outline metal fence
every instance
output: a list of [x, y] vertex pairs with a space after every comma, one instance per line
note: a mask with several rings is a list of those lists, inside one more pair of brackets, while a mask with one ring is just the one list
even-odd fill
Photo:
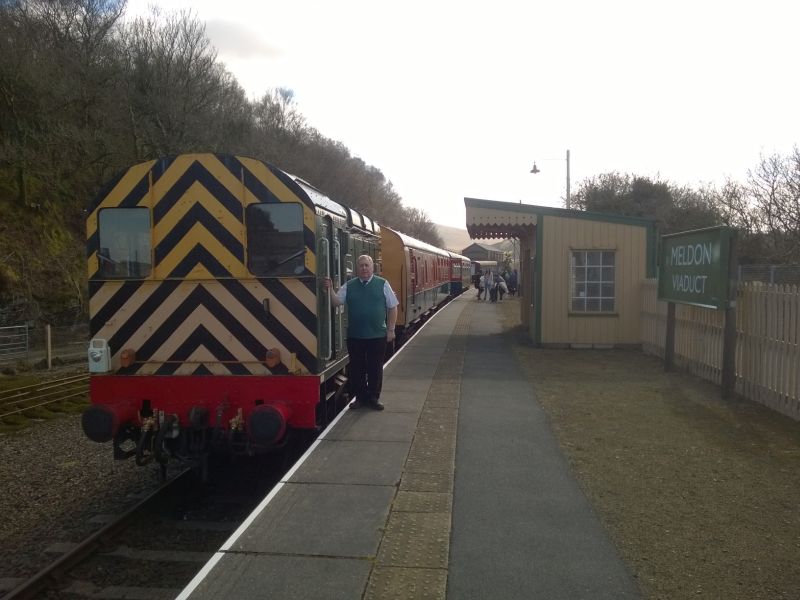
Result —
[[26, 325], [20, 326], [12, 326], [0, 327], [0, 365], [27, 361], [29, 356], [29, 331]]
[[89, 329], [87, 324], [58, 327], [45, 326], [31, 327], [27, 325], [0, 327], [0, 365], [6, 366], [21, 365], [34, 366], [38, 368], [60, 363], [71, 363], [85, 360], [87, 355]]
[[740, 265], [738, 268], [738, 281], [743, 282], [748, 282], [755, 281], [773, 284], [791, 284], [800, 285], [800, 265], [773, 265], [764, 264], [760, 265]]

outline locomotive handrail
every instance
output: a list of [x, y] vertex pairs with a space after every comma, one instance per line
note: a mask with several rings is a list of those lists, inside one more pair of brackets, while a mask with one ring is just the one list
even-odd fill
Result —
[[[340, 352], [344, 345], [341, 317], [344, 311], [344, 307], [338, 306], [333, 308], [332, 322], [331, 326], [332, 330], [331, 335], [332, 340], [335, 333], [338, 332], [337, 340], [335, 340], [336, 344], [332, 341], [335, 348], [337, 344]], [[341, 253], [341, 245], [337, 235], [333, 237], [334, 255], [333, 259], [334, 269], [335, 285], [337, 290], [342, 284]]]
[[[325, 360], [330, 360], [333, 354], [333, 322], [330, 292], [323, 294], [324, 315], [327, 315], [328, 324], [327, 347], [327, 351], [321, 358]], [[322, 263], [323, 276], [330, 278], [330, 244], [328, 238], [324, 238], [320, 240], [323, 250], [324, 259]]]

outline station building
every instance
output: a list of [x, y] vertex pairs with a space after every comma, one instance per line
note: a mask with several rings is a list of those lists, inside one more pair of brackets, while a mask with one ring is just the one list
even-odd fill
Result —
[[503, 252], [492, 246], [478, 243], [474, 243], [460, 251], [461, 254], [468, 257], [473, 261], [495, 261], [500, 265], [503, 261], [505, 256]]
[[472, 239], [519, 239], [521, 248], [519, 278], [521, 320], [534, 344], [555, 347], [609, 347], [641, 344], [641, 284], [644, 279], [656, 277], [658, 235], [655, 220], [465, 197], [467, 231]]

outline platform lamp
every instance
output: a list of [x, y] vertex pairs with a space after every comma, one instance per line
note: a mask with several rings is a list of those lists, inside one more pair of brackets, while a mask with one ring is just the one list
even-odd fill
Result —
[[[566, 209], [571, 209], [570, 202], [570, 152], [569, 148], [566, 152], [566, 199], [565, 203]], [[533, 166], [529, 173], [536, 174], [541, 172], [534, 161]], [[560, 159], [541, 159], [544, 160], [562, 160]]]

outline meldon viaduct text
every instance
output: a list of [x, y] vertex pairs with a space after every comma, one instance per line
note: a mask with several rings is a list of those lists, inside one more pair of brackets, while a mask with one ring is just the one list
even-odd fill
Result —
[[[712, 243], [698, 243], [671, 247], [670, 259], [670, 266], [700, 266], [713, 264]], [[679, 292], [699, 294], [705, 293], [705, 285], [709, 275], [672, 274], [672, 281], [673, 289]]]

